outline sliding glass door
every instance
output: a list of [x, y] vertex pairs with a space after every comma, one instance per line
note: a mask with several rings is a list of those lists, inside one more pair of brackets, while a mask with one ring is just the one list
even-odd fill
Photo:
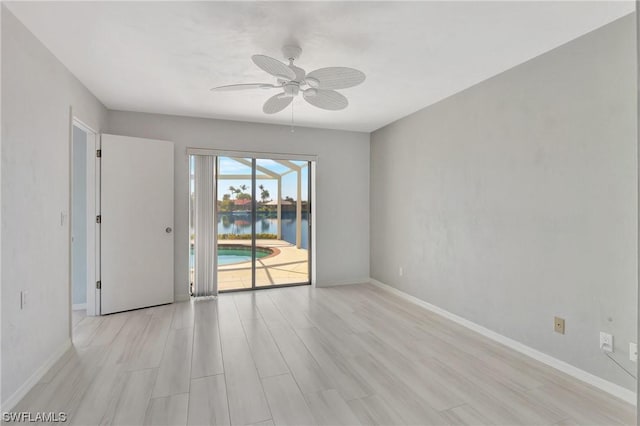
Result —
[[274, 286], [310, 282], [309, 219], [310, 215], [309, 190], [309, 162], [303, 161], [256, 159], [257, 175], [262, 176], [258, 188], [256, 224], [257, 228], [256, 242], [255, 287]]
[[[215, 262], [215, 279], [218, 291], [233, 291], [289, 285], [310, 284], [311, 280], [311, 204], [310, 200], [311, 186], [311, 162], [293, 159], [271, 158], [258, 158], [250, 156], [215, 156], [216, 172], [211, 175], [215, 188], [215, 200], [211, 214], [215, 221], [215, 235], [200, 235], [191, 225], [190, 264], [190, 279], [197, 275], [194, 248], [194, 242], [201, 238], [211, 238], [216, 249]], [[190, 201], [191, 219], [197, 202], [192, 183]], [[197, 175], [193, 155], [189, 162], [192, 176]]]

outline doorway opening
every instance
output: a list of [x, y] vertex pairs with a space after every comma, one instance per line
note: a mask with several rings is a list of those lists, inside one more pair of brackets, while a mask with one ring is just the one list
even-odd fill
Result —
[[95, 228], [93, 216], [95, 212], [95, 149], [97, 137], [97, 133], [79, 120], [74, 118], [71, 126], [70, 145], [70, 277], [71, 335], [87, 315], [91, 316], [96, 315], [95, 306], [94, 288], [95, 260]]
[[[215, 169], [212, 174], [214, 203], [210, 203], [212, 219], [211, 233], [213, 240], [209, 245], [213, 263], [213, 273], [210, 279], [215, 281], [213, 287], [219, 292], [248, 290], [297, 285], [310, 285], [312, 280], [312, 199], [313, 161], [293, 157], [243, 154], [215, 156]], [[198, 198], [203, 196], [197, 190], [197, 155], [190, 155], [190, 244], [189, 249], [190, 281], [192, 288], [196, 278], [199, 258], [201, 266], [205, 263], [197, 255], [198, 247], [207, 247], [203, 242], [208, 228], [199, 232], [196, 225], [198, 212]]]

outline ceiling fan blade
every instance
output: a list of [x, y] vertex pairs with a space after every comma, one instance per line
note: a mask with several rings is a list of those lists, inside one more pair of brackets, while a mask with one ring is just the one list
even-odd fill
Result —
[[348, 102], [347, 98], [338, 92], [332, 90], [316, 89], [308, 89], [303, 92], [304, 99], [311, 104], [319, 108], [329, 110], [340, 110], [345, 108], [348, 106]]
[[[332, 90], [349, 88], [360, 84], [364, 81], [366, 77], [364, 73], [356, 69], [344, 67], [329, 67], [327, 68], [323, 68], [310, 72], [307, 76], [307, 81], [311, 87], [316, 87], [320, 89], [328, 89]], [[313, 85], [317, 83], [317, 87]]]
[[209, 89], [212, 91], [234, 91], [250, 89], [270, 89], [278, 87], [272, 84], [264, 83], [246, 83], [244, 84], [236, 84], [220, 86]]
[[264, 71], [278, 78], [289, 80], [294, 80], [296, 76], [296, 73], [286, 65], [276, 59], [263, 55], [253, 55], [252, 59], [255, 64]]
[[294, 98], [286, 96], [284, 92], [282, 92], [273, 96], [266, 101], [263, 107], [263, 112], [267, 114], [273, 114], [281, 111], [287, 107], [291, 103]]

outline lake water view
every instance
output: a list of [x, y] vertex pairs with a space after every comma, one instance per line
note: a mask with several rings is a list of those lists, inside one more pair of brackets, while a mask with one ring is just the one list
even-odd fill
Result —
[[[234, 214], [226, 213], [218, 213], [218, 234], [229, 234], [250, 235], [252, 231], [251, 226], [251, 213], [232, 212]], [[293, 244], [296, 244], [296, 213], [293, 211], [282, 211], [282, 239]], [[267, 212], [258, 212], [256, 222], [256, 234], [266, 233], [271, 234], [277, 234], [277, 219]], [[301, 245], [303, 249], [308, 249], [308, 233], [309, 229], [308, 222], [308, 212], [302, 211], [302, 238]], [[223, 239], [218, 241], [222, 243]]]

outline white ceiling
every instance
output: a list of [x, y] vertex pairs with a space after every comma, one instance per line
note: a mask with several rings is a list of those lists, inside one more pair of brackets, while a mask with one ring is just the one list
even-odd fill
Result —
[[281, 58], [280, 49], [284, 43], [297, 42], [303, 49], [302, 57], [295, 64], [309, 71], [325, 66], [347, 66], [363, 70], [368, 77], [362, 85], [342, 91], [351, 103], [346, 110], [336, 112], [320, 110], [307, 104], [299, 97], [293, 102], [296, 125], [365, 131], [374, 130], [634, 11], [634, 2], [457, 2], [9, 2], [8, 7], [108, 108], [112, 109], [288, 124], [291, 119], [291, 108], [269, 117], [262, 112], [262, 104], [272, 93], [267, 91], [212, 93], [207, 90], [213, 86], [245, 82], [275, 82], [250, 61], [251, 54], [259, 53]]

